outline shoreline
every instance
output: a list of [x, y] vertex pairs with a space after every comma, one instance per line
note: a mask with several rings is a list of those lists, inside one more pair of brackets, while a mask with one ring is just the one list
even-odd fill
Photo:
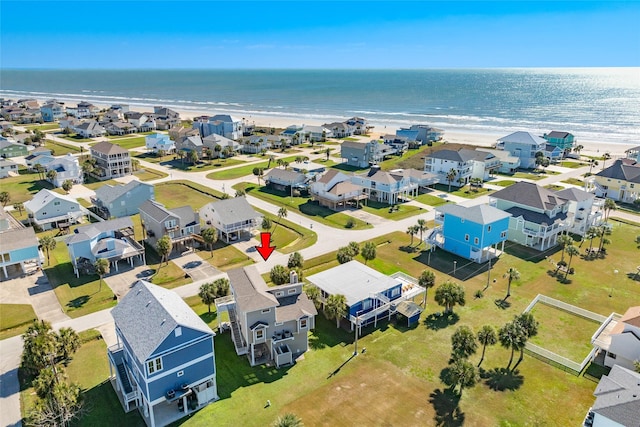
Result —
[[[497, 139], [519, 130], [535, 132], [529, 129], [505, 129], [504, 133], [484, 132], [480, 130], [464, 130], [444, 128], [445, 136], [444, 140], [449, 143], [465, 144], [480, 147], [490, 147], [496, 143]], [[613, 160], [626, 156], [625, 151], [640, 144], [603, 141], [583, 140], [579, 135], [575, 135], [578, 144], [584, 147], [580, 155], [599, 157], [608, 152]], [[262, 114], [253, 114], [243, 118], [247, 121], [261, 127], [285, 128], [291, 125], [322, 125], [328, 121], [290, 116], [277, 116]], [[168, 106], [170, 108], [178, 112], [182, 120], [191, 120], [195, 117], [206, 115], [210, 116], [218, 114], [231, 114], [223, 109], [213, 109], [209, 110], [203, 109], [193, 110]], [[374, 127], [370, 137], [375, 138], [387, 134], [393, 134], [401, 127], [394, 125], [373, 121], [368, 122]], [[102, 102], [95, 102], [90, 99], [56, 98], [60, 102], [67, 104], [74, 104], [80, 101], [92, 102], [99, 108], [109, 108], [110, 104]], [[133, 111], [153, 110], [154, 104], [129, 104]], [[38, 98], [39, 103], [44, 103], [46, 99]], [[335, 120], [345, 120], [349, 117], [345, 116], [341, 118]], [[235, 120], [239, 118], [234, 115]]]

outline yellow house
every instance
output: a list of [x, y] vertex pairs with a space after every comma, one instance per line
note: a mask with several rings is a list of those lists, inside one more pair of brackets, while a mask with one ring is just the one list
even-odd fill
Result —
[[593, 183], [596, 196], [609, 198], [614, 200], [627, 203], [632, 203], [640, 197], [640, 163], [628, 158], [617, 160], [610, 166], [594, 176]]

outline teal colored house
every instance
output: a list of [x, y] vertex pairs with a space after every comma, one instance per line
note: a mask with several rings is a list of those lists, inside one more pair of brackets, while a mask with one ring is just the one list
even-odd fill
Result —
[[0, 136], [0, 157], [4, 158], [8, 158], [22, 156], [27, 156], [28, 153], [28, 149], [26, 145], [14, 142]]
[[485, 262], [498, 255], [498, 251], [504, 251], [504, 243], [507, 239], [509, 224], [510, 213], [501, 210], [487, 205], [479, 205], [468, 207], [452, 204], [436, 207], [435, 222], [440, 225], [432, 231], [427, 238], [427, 243], [434, 244], [449, 252], [478, 263]]
[[543, 138], [550, 144], [559, 148], [564, 152], [570, 152], [573, 148], [576, 142], [574, 135], [568, 132], [558, 131], [552, 131], [548, 134], [544, 133]]
[[214, 333], [176, 293], [141, 280], [134, 284], [128, 293], [111, 312], [114, 320], [117, 344], [108, 348], [110, 379], [126, 412], [137, 408], [148, 426], [153, 427], [167, 425], [201, 408], [210, 402], [218, 399], [214, 347]]
[[[0, 245], [0, 268], [2, 272], [1, 278], [6, 279], [16, 274], [26, 273], [28, 269], [27, 265], [40, 267], [42, 262], [39, 250], [39, 242], [32, 227], [15, 229], [1, 230], [0, 239], [2, 242]], [[4, 218], [8, 216], [2, 211], [1, 217], [4, 225]]]

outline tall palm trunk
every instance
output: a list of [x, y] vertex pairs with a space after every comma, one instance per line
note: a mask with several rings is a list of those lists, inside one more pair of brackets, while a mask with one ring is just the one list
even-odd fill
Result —
[[514, 348], [512, 345], [511, 350], [511, 354], [507, 368], [508, 369], [510, 369], [511, 364], [512, 364], [514, 353]]
[[520, 352], [520, 356], [517, 362], [514, 366], [511, 372], [514, 372], [515, 370], [519, 365], [522, 361], [524, 356], [524, 347], [521, 347]]
[[486, 348], [486, 344], [484, 344], [483, 347], [481, 358], [477, 366], [477, 367], [481, 367], [480, 366], [484, 359], [485, 355]]

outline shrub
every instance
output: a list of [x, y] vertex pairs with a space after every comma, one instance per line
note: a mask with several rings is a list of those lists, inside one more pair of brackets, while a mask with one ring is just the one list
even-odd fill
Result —
[[484, 295], [482, 291], [483, 290], [477, 290], [474, 295], [475, 297], [475, 298], [479, 299], [483, 297]]
[[264, 217], [262, 221], [262, 229], [270, 229], [272, 226], [272, 222], [269, 218], [265, 217]]
[[352, 228], [355, 226], [355, 221], [351, 218], [349, 218], [346, 223], [345, 226], [345, 228], [351, 229]]

